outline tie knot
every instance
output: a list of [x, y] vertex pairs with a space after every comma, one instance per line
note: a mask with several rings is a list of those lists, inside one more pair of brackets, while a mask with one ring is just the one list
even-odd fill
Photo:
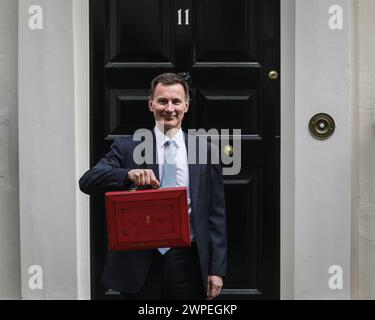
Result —
[[166, 141], [164, 145], [166, 149], [167, 149], [172, 146], [175, 146], [176, 145], [175, 141], [171, 139], [171, 140]]

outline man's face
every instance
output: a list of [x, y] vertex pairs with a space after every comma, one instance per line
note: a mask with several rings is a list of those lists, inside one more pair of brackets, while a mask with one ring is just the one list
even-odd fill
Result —
[[180, 84], [168, 85], [166, 86], [159, 83], [155, 88], [153, 98], [149, 98], [149, 108], [151, 112], [153, 112], [155, 120], [159, 124], [164, 125], [165, 132], [171, 129], [177, 129], [181, 128], [181, 124], [185, 113], [188, 111], [189, 103], [185, 94], [184, 87]]

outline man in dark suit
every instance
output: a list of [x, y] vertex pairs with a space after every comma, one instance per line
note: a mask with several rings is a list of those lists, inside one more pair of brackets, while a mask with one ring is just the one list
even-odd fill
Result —
[[[188, 143], [188, 135], [182, 131], [181, 124], [185, 114], [189, 108], [189, 87], [179, 75], [168, 73], [159, 76], [152, 81], [149, 102], [149, 109], [154, 115], [156, 126], [152, 132], [152, 141], [153, 159], [142, 165], [135, 161], [133, 151], [141, 144], [132, 137], [115, 139], [110, 151], [91, 169], [80, 178], [80, 189], [87, 194], [102, 194], [106, 191], [127, 189], [132, 185], [164, 187], [187, 186], [192, 240], [192, 246], [187, 248], [162, 248], [150, 250], [126, 251], [109, 251], [103, 276], [103, 283], [108, 287], [121, 293], [123, 299], [213, 299], [218, 296], [223, 285], [223, 280], [226, 275], [226, 264], [227, 244], [224, 189], [220, 164], [211, 164], [188, 163], [188, 152], [200, 153], [200, 146], [189, 152]], [[204, 147], [208, 154], [216, 147], [208, 142]], [[200, 145], [198, 139], [195, 137], [196, 145]], [[173, 157], [173, 161], [169, 161], [168, 157]], [[195, 158], [199, 159], [197, 153]]]

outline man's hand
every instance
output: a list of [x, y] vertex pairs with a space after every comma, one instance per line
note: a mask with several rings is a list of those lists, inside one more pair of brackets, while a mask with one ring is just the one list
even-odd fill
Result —
[[220, 293], [221, 289], [223, 286], [223, 279], [221, 276], [211, 275], [209, 276], [208, 277], [208, 281], [207, 296], [207, 300], [211, 300], [217, 297]]
[[133, 182], [134, 182], [136, 186], [152, 185], [153, 186], [158, 187], [160, 186], [160, 182], [156, 179], [154, 172], [150, 169], [133, 169], [128, 172], [128, 179]]

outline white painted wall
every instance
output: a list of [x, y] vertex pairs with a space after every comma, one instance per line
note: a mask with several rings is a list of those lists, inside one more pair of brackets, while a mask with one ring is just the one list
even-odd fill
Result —
[[[76, 299], [78, 295], [77, 272], [76, 209], [76, 191], [77, 181], [76, 177], [74, 84], [73, 9], [72, 0], [38, 0], [37, 4], [43, 9], [43, 30], [30, 30], [29, 25], [30, 16], [29, 7], [37, 3], [33, 0], [19, 0], [19, 148], [21, 253], [22, 298], [27, 299]], [[43, 271], [42, 288], [29, 288], [30, 277], [29, 268], [34, 265], [40, 266]]]
[[18, 168], [18, 143], [17, 94], [17, 82], [18, 78], [17, 73], [18, 68], [17, 63], [17, 55], [18, 49], [17, 36], [18, 28], [17, 24], [18, 20], [18, 0], [0, 0], [0, 47], [0, 299], [19, 299], [21, 294], [20, 287], [20, 262], [19, 219]]
[[359, 89], [360, 133], [360, 148], [359, 152], [360, 170], [360, 190], [359, 188], [360, 222], [359, 255], [359, 299], [375, 299], [375, 279], [374, 275], [375, 265], [375, 53], [375, 24], [373, 16], [375, 11], [375, 1], [371, 0], [359, 0]]
[[[351, 72], [351, 48], [350, 37], [351, 19], [350, 0], [296, 0], [296, 21], [295, 100], [295, 263], [294, 294], [296, 299], [350, 299], [351, 213], [351, 159], [352, 155]], [[320, 141], [313, 139], [308, 130], [308, 124], [313, 115], [323, 112], [331, 114], [335, 120], [337, 128], [335, 133], [328, 141]], [[329, 8], [333, 5], [340, 5], [344, 11], [344, 29], [332, 31], [329, 27]], [[330, 277], [329, 268], [333, 265], [341, 266], [343, 270], [343, 289], [334, 291], [329, 288], [328, 283]]]

